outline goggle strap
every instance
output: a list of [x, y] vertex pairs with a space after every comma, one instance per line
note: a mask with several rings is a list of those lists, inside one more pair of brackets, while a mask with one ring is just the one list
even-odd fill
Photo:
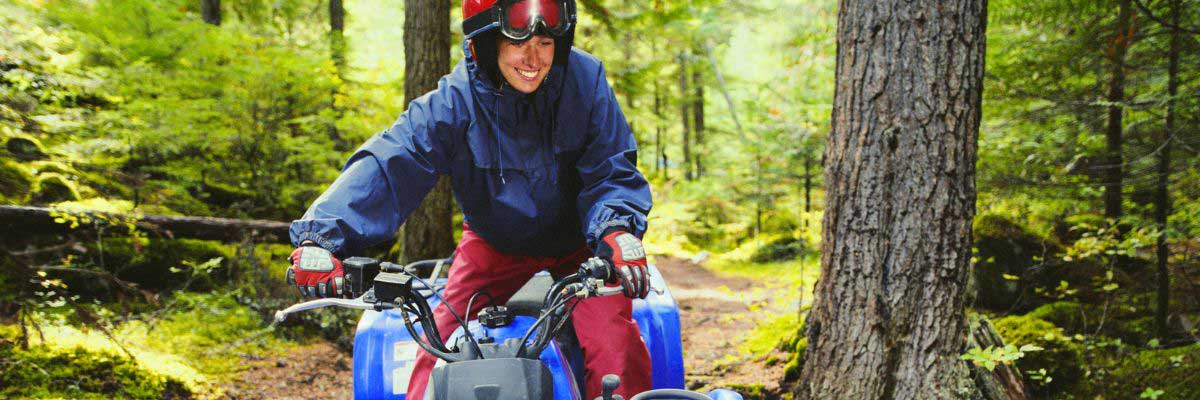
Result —
[[495, 7], [484, 12], [480, 12], [464, 21], [462, 24], [464, 33], [468, 39], [473, 37], [488, 29], [499, 26], [499, 21], [497, 17]]

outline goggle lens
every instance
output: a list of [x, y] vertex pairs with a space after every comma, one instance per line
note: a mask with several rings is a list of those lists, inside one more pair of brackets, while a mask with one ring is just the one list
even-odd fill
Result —
[[506, 7], [505, 26], [511, 33], [526, 37], [536, 21], [541, 20], [548, 31], [559, 31], [563, 26], [561, 15], [560, 4], [552, 0], [521, 0], [513, 3]]

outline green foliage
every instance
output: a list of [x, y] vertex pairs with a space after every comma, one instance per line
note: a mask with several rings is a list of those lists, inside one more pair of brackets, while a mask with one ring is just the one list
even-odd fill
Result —
[[791, 259], [797, 258], [803, 255], [809, 250], [806, 246], [805, 242], [792, 236], [782, 236], [759, 248], [751, 257], [751, 261], [761, 263]]
[[30, 192], [34, 183], [32, 175], [20, 164], [14, 161], [5, 159], [0, 161], [0, 201], [10, 201], [16, 203], [23, 202], [24, 197]]
[[66, 177], [60, 174], [54, 173], [49, 173], [38, 176], [33, 187], [30, 201], [35, 204], [50, 204], [67, 201], [75, 201], [80, 199], [80, 195], [75, 183], [71, 181]]
[[978, 347], [970, 348], [967, 352], [960, 356], [961, 360], [969, 361], [976, 365], [991, 371], [998, 365], [1008, 365], [1024, 357], [1027, 352], [1039, 351], [1044, 349], [1037, 346], [1030, 344], [1023, 345], [1019, 348], [1012, 344], [1007, 344], [1002, 347], [990, 346], [983, 348]]
[[[1062, 329], [1047, 321], [1028, 316], [1009, 316], [994, 320], [993, 325], [1006, 344], [1014, 346], [1014, 350], [1023, 349], [1031, 345], [1041, 350], [1025, 353], [1015, 358], [1015, 363], [1018, 369], [1029, 376], [1035, 371], [1040, 371], [1039, 375], [1051, 378], [1027, 382], [1034, 393], [1040, 395], [1054, 395], [1075, 384], [1083, 375], [1081, 365], [1081, 346], [1063, 333]], [[1002, 355], [1006, 356], [1014, 353], [1003, 349]]]
[[[973, 224], [973, 236], [975, 252], [972, 274], [978, 294], [976, 304], [988, 309], [1005, 310], [1014, 307], [1024, 291], [1022, 276], [1028, 281], [1030, 269], [1041, 265], [1046, 259], [1061, 251], [1061, 247], [1052, 240], [1032, 233], [1023, 226], [1002, 215], [994, 213], [983, 213], [976, 217]], [[1026, 303], [1032, 299], [1025, 297]]]
[[1101, 360], [1094, 368], [1092, 379], [1087, 380], [1081, 394], [1089, 397], [1102, 395], [1106, 398], [1148, 398], [1154, 394], [1163, 399], [1191, 399], [1200, 397], [1200, 343], [1168, 349], [1134, 349], [1124, 348], [1099, 354]]
[[16, 398], [141, 399], [192, 398], [192, 393], [182, 381], [159, 374], [122, 355], [106, 351], [93, 351], [82, 348], [58, 349], [45, 346], [35, 346], [25, 350], [10, 346], [0, 346], [0, 359], [7, 361], [0, 363], [0, 381], [8, 382], [0, 392], [0, 396]]

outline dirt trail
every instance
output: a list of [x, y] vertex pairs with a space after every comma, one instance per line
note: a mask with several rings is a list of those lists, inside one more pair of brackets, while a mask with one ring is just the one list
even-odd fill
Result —
[[286, 399], [290, 400], [313, 399], [349, 399], [353, 397], [353, 379], [351, 369], [351, 355], [342, 351], [330, 342], [321, 341], [299, 347], [282, 356], [263, 359], [243, 359], [248, 368], [238, 376], [235, 381], [225, 387], [227, 397], [234, 399]]
[[[747, 279], [721, 277], [687, 260], [660, 256], [655, 259], [680, 307], [680, 314], [685, 363], [686, 383], [689, 389], [705, 392], [711, 389], [736, 385], [761, 385], [766, 398], [777, 398], [781, 389], [779, 383], [783, 378], [784, 362], [776, 362], [768, 366], [766, 360], [759, 359], [745, 360], [737, 350], [738, 341], [754, 327], [739, 317], [751, 312], [749, 303], [757, 299], [730, 295], [730, 293], [748, 293], [760, 283]], [[726, 291], [716, 289], [723, 285], [730, 290]]]
[[[745, 279], [721, 277], [687, 260], [660, 256], [655, 259], [680, 307], [680, 313], [687, 385], [689, 389], [702, 391], [734, 385], [762, 385], [766, 398], [777, 398], [785, 364], [778, 362], [768, 366], [764, 359], [746, 360], [737, 353], [737, 342], [754, 327], [742, 317], [750, 313], [749, 303], [755, 299], [730, 294], [748, 293], [760, 283]], [[326, 341], [297, 348], [283, 357], [245, 361], [250, 366], [226, 389], [229, 397], [239, 399], [351, 399], [353, 382], [350, 354], [345, 353]], [[720, 290], [721, 285], [730, 290]]]

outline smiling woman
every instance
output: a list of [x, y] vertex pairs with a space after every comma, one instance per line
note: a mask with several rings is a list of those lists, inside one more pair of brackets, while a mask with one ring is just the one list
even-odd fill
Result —
[[509, 85], [522, 93], [529, 94], [535, 91], [545, 79], [554, 61], [555, 41], [553, 37], [539, 35], [535, 35], [530, 40], [516, 41], [506, 38], [499, 38], [498, 65], [502, 76]]

